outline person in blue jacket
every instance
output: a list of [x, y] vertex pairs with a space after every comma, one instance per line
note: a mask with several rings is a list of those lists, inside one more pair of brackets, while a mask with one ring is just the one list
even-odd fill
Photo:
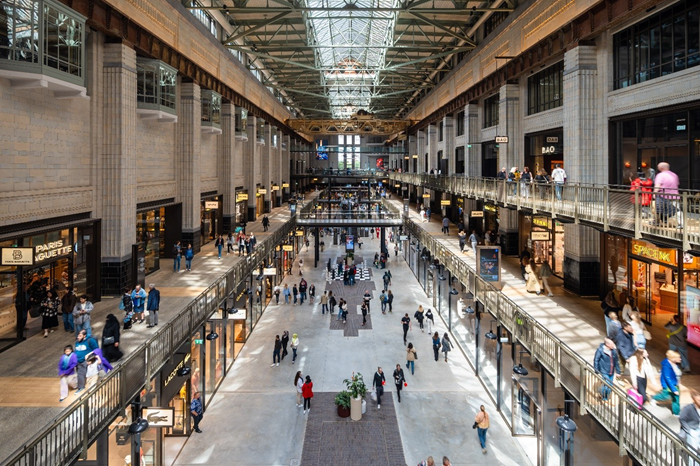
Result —
[[73, 348], [70, 344], [64, 347], [64, 353], [61, 357], [58, 364], [58, 374], [60, 378], [60, 402], [64, 401], [67, 397], [69, 392], [69, 387], [75, 389], [77, 386], [76, 368], [78, 364], [77, 355], [73, 352]]
[[191, 244], [188, 244], [188, 246], [185, 252], [186, 267], [186, 271], [191, 271], [191, 268], [192, 260], [194, 256], [194, 252]]
[[678, 366], [681, 362], [680, 354], [670, 350], [666, 352], [666, 359], [662, 360], [660, 379], [662, 387], [662, 391], [653, 396], [651, 403], [655, 406], [657, 401], [667, 401], [670, 399], [672, 403], [672, 412], [675, 416], [680, 414], [680, 379], [682, 372]]
[[[594, 370], [599, 374], [611, 385], [614, 383], [615, 374], [620, 375], [621, 373], [616, 345], [611, 339], [606, 338], [596, 351], [594, 359]], [[607, 401], [611, 390], [610, 386], [604, 383], [600, 390], [600, 394], [603, 400]]]
[[78, 334], [74, 347], [77, 360], [77, 387], [76, 394], [83, 390], [85, 387], [86, 381], [87, 367], [86, 356], [92, 352], [99, 348], [96, 340], [92, 337], [87, 337], [87, 331], [83, 329]]

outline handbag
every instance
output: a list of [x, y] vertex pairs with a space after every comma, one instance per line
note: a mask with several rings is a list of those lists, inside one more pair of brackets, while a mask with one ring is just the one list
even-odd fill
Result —
[[418, 359], [417, 352], [416, 350], [415, 352], [415, 348], [413, 352], [414, 354], [414, 359], [416, 360]]
[[627, 400], [638, 409], [642, 409], [643, 403], [643, 398], [641, 394], [634, 388], [629, 388], [627, 391]]
[[647, 340], [651, 340], [652, 338], [652, 337], [649, 331], [645, 329], [644, 331], [643, 329], [643, 334], [645, 339]]
[[478, 426], [478, 422], [475, 421], [472, 427], [474, 429], [476, 429]]
[[109, 336], [107, 337], [103, 337], [103, 346], [109, 345], [113, 345], [115, 342], [115, 337], [113, 336]]

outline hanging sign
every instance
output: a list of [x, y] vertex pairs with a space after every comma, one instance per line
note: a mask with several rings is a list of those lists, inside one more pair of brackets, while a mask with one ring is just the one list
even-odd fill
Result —
[[264, 195], [267, 194], [267, 189], [265, 188], [259, 188], [258, 190], [258, 194]]
[[508, 136], [496, 136], [495, 141], [496, 143], [500, 144], [504, 144], [508, 143]]
[[449, 199], [447, 200], [441, 200], [441, 206], [449, 206], [451, 205], [451, 201]]
[[430, 198], [431, 196], [431, 194], [423, 194], [422, 197], [425, 198]]
[[219, 205], [219, 202], [217, 201], [205, 201], [205, 209], [214, 210], [218, 209]]
[[142, 409], [142, 418], [147, 419], [149, 427], [174, 427], [174, 408], [148, 407]]
[[282, 183], [282, 188], [289, 188], [290, 184], [289, 186], [289, 183]]
[[236, 198], [237, 202], [243, 201], [247, 201], [248, 199], [248, 194], [246, 193], [240, 193], [236, 195]]
[[471, 212], [470, 216], [473, 218], [483, 218], [484, 214], [484, 212], [482, 211], [471, 211]]
[[550, 144], [554, 143], [558, 143], [559, 142], [559, 138], [557, 137], [546, 137], [546, 143]]
[[288, 252], [292, 252], [294, 249], [293, 245], [282, 245], [282, 250]]
[[10, 266], [29, 265], [33, 265], [34, 261], [34, 252], [32, 248], [2, 248], [2, 257], [1, 264]]
[[35, 246], [35, 262], [39, 262], [70, 253], [72, 249], [71, 245], [64, 245], [64, 239], [60, 239], [55, 241], [40, 245]]
[[531, 232], [531, 240], [536, 241], [549, 241], [550, 239], [550, 232], [548, 231], [540, 232], [542, 231], [535, 231]]
[[271, 191], [278, 191], [280, 189], [278, 185], [272, 185], [271, 187]]

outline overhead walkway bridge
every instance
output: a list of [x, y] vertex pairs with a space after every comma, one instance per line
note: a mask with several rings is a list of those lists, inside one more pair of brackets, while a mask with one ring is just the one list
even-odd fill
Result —
[[[495, 205], [558, 218], [594, 227], [603, 231], [633, 232], [636, 239], [661, 240], [667, 243], [682, 244], [684, 250], [700, 250], [700, 191], [681, 191], [677, 194], [645, 193], [620, 186], [594, 185], [567, 183], [562, 185], [512, 182], [492, 178], [453, 176], [443, 176], [409, 173], [390, 173], [389, 178], [393, 181], [473, 199], [482, 200]], [[668, 221], [660, 222], [656, 211], [661, 208], [662, 202], [668, 209]]]

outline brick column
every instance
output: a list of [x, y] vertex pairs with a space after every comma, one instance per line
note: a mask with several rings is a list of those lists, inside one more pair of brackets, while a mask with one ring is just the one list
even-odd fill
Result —
[[234, 157], [236, 152], [235, 123], [235, 108], [233, 104], [229, 103], [223, 103], [221, 111], [221, 125], [222, 133], [219, 139], [220, 146], [219, 151], [221, 158], [219, 168], [219, 185], [218, 190], [223, 196], [223, 230], [224, 234], [234, 230], [235, 226], [235, 192], [234, 167], [237, 166], [234, 162]]
[[[604, 133], [598, 125], [607, 124], [602, 117], [603, 101], [604, 97], [598, 90], [597, 82], [598, 76], [595, 46], [585, 46], [581, 45], [566, 52], [564, 58], [563, 95], [564, 129], [564, 167], [571, 182], [598, 183], [608, 179], [608, 164], [599, 162], [605, 159], [605, 152], [600, 137]], [[580, 225], [566, 224], [564, 239], [564, 285], [566, 289], [583, 296], [595, 296], [599, 295], [600, 255], [600, 234], [594, 229]]]
[[262, 187], [267, 190], [267, 194], [263, 195], [264, 201], [264, 212], [269, 214], [269, 202], [272, 193], [270, 189], [270, 173], [271, 159], [274, 150], [272, 146], [272, 126], [266, 123], [264, 129], [265, 145], [260, 147], [261, 175], [260, 182]]
[[280, 190], [281, 202], [285, 202], [287, 199], [290, 192], [290, 188], [282, 188], [282, 182], [290, 183], [290, 172], [291, 150], [292, 138], [288, 135], [284, 135], [283, 140], [287, 147], [281, 151], [280, 159]]
[[247, 221], [252, 222], [256, 220], [255, 207], [255, 195], [256, 191], [255, 180], [255, 165], [254, 161], [256, 149], [256, 118], [248, 114], [247, 127], [247, 142], [243, 143], [242, 151], [243, 161], [242, 167], [244, 172], [244, 187], [248, 193], [248, 212]]
[[[427, 172], [428, 172], [432, 169], [436, 170], [439, 168], [439, 164], [437, 162], [438, 130], [436, 124], [429, 124], [427, 131], [427, 151], [426, 149], [428, 159]], [[426, 171], [425, 162], [422, 158], [423, 165], [418, 167], [418, 172], [422, 173]]]
[[198, 83], [184, 82], [180, 86], [180, 103], [178, 119], [177, 169], [178, 185], [178, 197], [182, 205], [182, 240], [184, 248], [191, 243], [195, 252], [199, 252], [201, 248], [201, 179], [200, 168], [201, 138], [201, 91]]
[[472, 103], [465, 106], [465, 128], [464, 132], [467, 142], [465, 149], [465, 168], [467, 176], [482, 176], [482, 167], [481, 144], [478, 143], [481, 141], [481, 127], [478, 116], [478, 104]]
[[136, 155], [135, 150], [136, 116], [136, 55], [134, 50], [123, 44], [105, 44], [104, 49], [103, 79], [104, 95], [102, 112], [104, 121], [103, 130], [101, 171], [102, 229], [102, 246], [101, 285], [103, 294], [119, 295], [123, 287], [132, 284], [132, 245], [135, 241], [135, 228], [137, 199], [136, 190]]
[[517, 255], [520, 253], [518, 231], [519, 227], [518, 222], [519, 218], [518, 211], [505, 208], [499, 208], [499, 227], [498, 234], [503, 250], [503, 255]]
[[443, 120], [443, 140], [444, 144], [443, 153], [443, 159], [445, 156], [448, 160], [447, 169], [447, 173], [442, 173], [445, 175], [454, 174], [456, 165], [455, 152], [455, 128], [456, 120], [451, 116], [446, 116]]
[[506, 144], [500, 144], [498, 158], [499, 160], [498, 167], [506, 166], [509, 171], [512, 166], [517, 166], [521, 171], [524, 159], [523, 149], [524, 143], [520, 128], [521, 115], [520, 112], [520, 90], [518, 84], [506, 84], [500, 88], [499, 117], [498, 136], [508, 136], [510, 141]]

